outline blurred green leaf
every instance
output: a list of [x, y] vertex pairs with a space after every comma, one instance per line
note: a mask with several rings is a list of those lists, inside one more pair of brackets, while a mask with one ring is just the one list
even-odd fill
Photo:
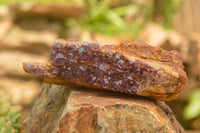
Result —
[[6, 128], [6, 133], [12, 133], [12, 125], [11, 121], [9, 121], [7, 122], [5, 128], [6, 126], [5, 130]]
[[5, 127], [4, 127], [0, 129], [0, 133], [6, 133], [6, 131]]
[[22, 130], [21, 129], [21, 125], [17, 124], [14, 124], [13, 127], [18, 131]]
[[11, 118], [11, 120], [13, 124], [18, 122], [21, 116], [21, 114], [19, 113], [17, 114]]
[[135, 14], [136, 13], [138, 9], [136, 5], [128, 5], [126, 6], [121, 6], [117, 8], [114, 8], [113, 11], [114, 12], [121, 16], [121, 15], [125, 15], [126, 14], [131, 13]]
[[4, 118], [5, 117], [0, 117], [0, 129], [1, 129], [5, 126], [6, 122]]
[[196, 90], [192, 92], [189, 98], [188, 102], [189, 102], [187, 106], [185, 108], [183, 112], [183, 116], [186, 120], [190, 120], [195, 118], [199, 116], [200, 116], [200, 90]]
[[[31, 2], [32, 3], [57, 3], [72, 2], [77, 2], [77, 0], [5, 0], [0, 0], [0, 4], [4, 4], [17, 3]], [[78, 1], [82, 1], [80, 0], [78, 0]]]
[[5, 116], [8, 112], [10, 108], [10, 103], [5, 103], [7, 104], [2, 105], [2, 107], [0, 111], [0, 117], [3, 116]]
[[21, 128], [21, 126], [16, 123], [19, 121], [19, 120], [21, 116], [21, 111], [19, 107], [15, 107], [11, 106], [11, 98], [12, 100], [11, 96], [1, 96], [0, 94], [0, 133], [19, 133], [19, 132]]
[[[138, 22], [137, 19], [130, 23], [127, 22], [125, 18], [126, 15], [135, 15], [142, 10], [142, 8], [138, 8], [138, 6], [133, 4], [126, 5], [124, 6], [120, 6], [115, 8], [111, 8], [111, 0], [100, 0], [102, 1], [94, 0], [85, 0], [85, 6], [88, 10], [88, 14], [87, 14], [81, 18], [77, 19], [71, 18], [72, 19], [67, 19], [66, 24], [66, 26], [71, 27], [80, 27], [89, 31], [92, 33], [98, 33], [105, 34], [110, 36], [117, 35], [124, 33], [130, 33], [134, 34], [139, 32], [145, 24], [147, 22], [144, 20]], [[146, 20], [149, 18], [145, 18]], [[151, 10], [146, 10], [149, 11]]]
[[0, 98], [0, 102], [2, 102], [2, 104], [10, 103], [12, 101], [12, 97], [9, 95], [5, 96], [4, 96]]
[[[182, 5], [182, 1], [184, 0], [160, 0], [162, 4], [163, 5], [159, 5], [160, 7], [160, 15], [163, 19], [159, 22], [163, 27], [167, 29], [171, 29], [173, 25], [173, 21], [175, 13], [179, 10], [180, 10], [180, 9]], [[156, 10], [155, 8], [154, 10]]]
[[21, 113], [21, 110], [18, 108], [11, 107], [11, 108], [7, 115], [8, 116], [11, 118], [16, 116], [17, 115]]

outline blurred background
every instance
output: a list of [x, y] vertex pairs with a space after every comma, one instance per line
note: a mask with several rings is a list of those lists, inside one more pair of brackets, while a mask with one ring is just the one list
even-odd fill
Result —
[[52, 43], [58, 38], [74, 38], [85, 41], [91, 41], [109, 44], [115, 44], [123, 42], [144, 42], [154, 46], [163, 48], [167, 50], [178, 50], [182, 55], [185, 68], [188, 78], [188, 82], [180, 94], [177, 100], [167, 103], [171, 108], [182, 126], [187, 130], [200, 130], [200, 0], [117, 0], [113, 1], [109, 0], [0, 0], [0, 95], [12, 95], [13, 105], [19, 105], [23, 107], [20, 122], [22, 122], [38, 96], [41, 88], [42, 82], [31, 75], [26, 74], [22, 68], [22, 62], [27, 61], [47, 62], [49, 59], [49, 50]]

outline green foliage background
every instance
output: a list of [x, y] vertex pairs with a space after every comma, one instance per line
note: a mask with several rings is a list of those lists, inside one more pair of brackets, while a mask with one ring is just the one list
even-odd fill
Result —
[[0, 133], [19, 133], [19, 132], [21, 128], [21, 126], [17, 124], [21, 116], [21, 110], [19, 108], [11, 106], [11, 96], [1, 96], [0, 101]]
[[188, 104], [184, 110], [183, 115], [183, 116], [185, 119], [186, 120], [190, 120], [196, 118], [200, 116], [200, 90], [198, 89], [194, 91], [190, 94], [190, 96], [188, 102]]

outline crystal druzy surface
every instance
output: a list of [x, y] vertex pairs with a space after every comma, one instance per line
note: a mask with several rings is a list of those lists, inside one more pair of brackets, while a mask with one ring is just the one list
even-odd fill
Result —
[[44, 80], [44, 82], [55, 84], [66, 85], [77, 87], [82, 87], [96, 89], [102, 89], [109, 90], [148, 97], [151, 98], [166, 101], [174, 100], [185, 84], [187, 80], [186, 74], [183, 69], [183, 65], [182, 63], [181, 56], [178, 52], [174, 51], [165, 51], [159, 48], [155, 48], [145, 44], [130, 43], [117, 45], [101, 45], [97, 43], [81, 42], [73, 40], [67, 40], [61, 39], [54, 42], [50, 51], [50, 64], [30, 63], [24, 63], [23, 65], [26, 72], [33, 74]]

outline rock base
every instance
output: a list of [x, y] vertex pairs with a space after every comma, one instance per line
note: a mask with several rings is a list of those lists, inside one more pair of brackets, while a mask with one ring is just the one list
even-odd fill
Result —
[[150, 100], [142, 97], [128, 95], [119, 93], [115, 93], [107, 91], [103, 91], [83, 89], [71, 88], [67, 86], [49, 85], [45, 84], [39, 97], [29, 115], [24, 122], [25, 126], [24, 127], [23, 132], [40, 133], [94, 133], [150, 133], [175, 133], [184, 132], [183, 128], [178, 123], [167, 105], [163, 102]]

